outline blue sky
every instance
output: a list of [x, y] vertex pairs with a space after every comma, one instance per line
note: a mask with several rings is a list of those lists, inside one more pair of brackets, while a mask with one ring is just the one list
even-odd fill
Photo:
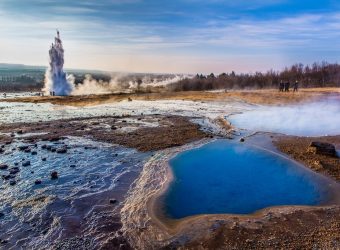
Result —
[[233, 71], [246, 72], [264, 71], [268, 69], [282, 69], [285, 65], [301, 62], [305, 64], [325, 60], [336, 63], [340, 54], [340, 2], [333, 0], [324, 1], [262, 0], [244, 0], [234, 1], [212, 0], [174, 0], [170, 1], [152, 0], [18, 0], [0, 0], [0, 62], [23, 63], [33, 65], [48, 65], [48, 48], [53, 39], [56, 28], [60, 29], [65, 48], [66, 67], [71, 68], [98, 69], [113, 71], [206, 73], [211, 72], [219, 73]]

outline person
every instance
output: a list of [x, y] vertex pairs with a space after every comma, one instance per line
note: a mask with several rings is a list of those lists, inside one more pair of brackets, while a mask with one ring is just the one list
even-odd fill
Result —
[[289, 92], [290, 84], [290, 83], [288, 80], [285, 84], [285, 88], [284, 86], [285, 92]]
[[4, 98], [6, 98], [7, 94], [5, 93], [3, 93]]
[[293, 92], [297, 92], [298, 90], [298, 84], [299, 84], [297, 80], [296, 80], [294, 84], [294, 88]]
[[284, 90], [284, 84], [282, 80], [281, 80], [279, 84], [279, 92], [283, 92]]

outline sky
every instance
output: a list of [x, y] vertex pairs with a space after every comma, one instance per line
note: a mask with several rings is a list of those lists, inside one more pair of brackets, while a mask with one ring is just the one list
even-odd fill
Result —
[[218, 73], [235, 71], [239, 73], [253, 73], [257, 71], [278, 70], [295, 63], [309, 64], [318, 61], [338, 62], [340, 54], [340, 1], [334, 0], [237, 0], [82, 0], [0, 0], [0, 63], [18, 63], [30, 65], [48, 65], [48, 50], [55, 36], [56, 28], [60, 30], [65, 50], [65, 68], [94, 69], [109, 71], [170, 73]]

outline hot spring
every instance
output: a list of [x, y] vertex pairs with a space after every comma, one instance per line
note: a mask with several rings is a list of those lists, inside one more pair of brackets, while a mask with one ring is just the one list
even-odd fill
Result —
[[180, 153], [169, 161], [173, 175], [173, 179], [166, 192], [161, 199], [163, 211], [170, 218], [177, 219], [200, 214], [250, 214], [267, 207], [290, 205], [321, 205], [329, 202], [335, 183], [331, 184], [329, 180], [278, 154], [259, 148], [245, 144], [224, 140], [217, 140], [201, 147]]
[[337, 95], [323, 100], [296, 105], [282, 106], [270, 106], [272, 107], [262, 106], [251, 111], [247, 111], [243, 113], [231, 116], [228, 119], [234, 126], [252, 131], [260, 131], [280, 133], [299, 136], [313, 136], [336, 135], [340, 135], [340, 96]]

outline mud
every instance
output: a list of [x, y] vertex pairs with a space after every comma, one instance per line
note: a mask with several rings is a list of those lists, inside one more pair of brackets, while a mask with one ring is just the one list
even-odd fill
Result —
[[[17, 123], [0, 125], [0, 132], [5, 133], [0, 138], [0, 142], [5, 143], [10, 141], [11, 135], [26, 135], [24, 138], [26, 142], [34, 143], [38, 141], [57, 141], [68, 136], [73, 136], [86, 137], [95, 140], [108, 143], [117, 144], [136, 149], [143, 152], [159, 150], [167, 148], [181, 145], [210, 136], [209, 134], [200, 130], [199, 125], [190, 122], [190, 118], [178, 116], [171, 116], [152, 115], [148, 116], [127, 116], [123, 117], [111, 116], [107, 116], [87, 118], [80, 118], [32, 123]], [[30, 135], [30, 133], [40, 133], [38, 134]]]
[[275, 136], [274, 139], [274, 143], [278, 148], [280, 150], [288, 155], [297, 161], [302, 163], [312, 169], [313, 171], [327, 175], [340, 182], [340, 158], [331, 156], [325, 155], [316, 154], [309, 150], [309, 146], [312, 141], [317, 141], [330, 143], [335, 145], [339, 150], [340, 146], [340, 136], [313, 137], [305, 137], [283, 136]]

